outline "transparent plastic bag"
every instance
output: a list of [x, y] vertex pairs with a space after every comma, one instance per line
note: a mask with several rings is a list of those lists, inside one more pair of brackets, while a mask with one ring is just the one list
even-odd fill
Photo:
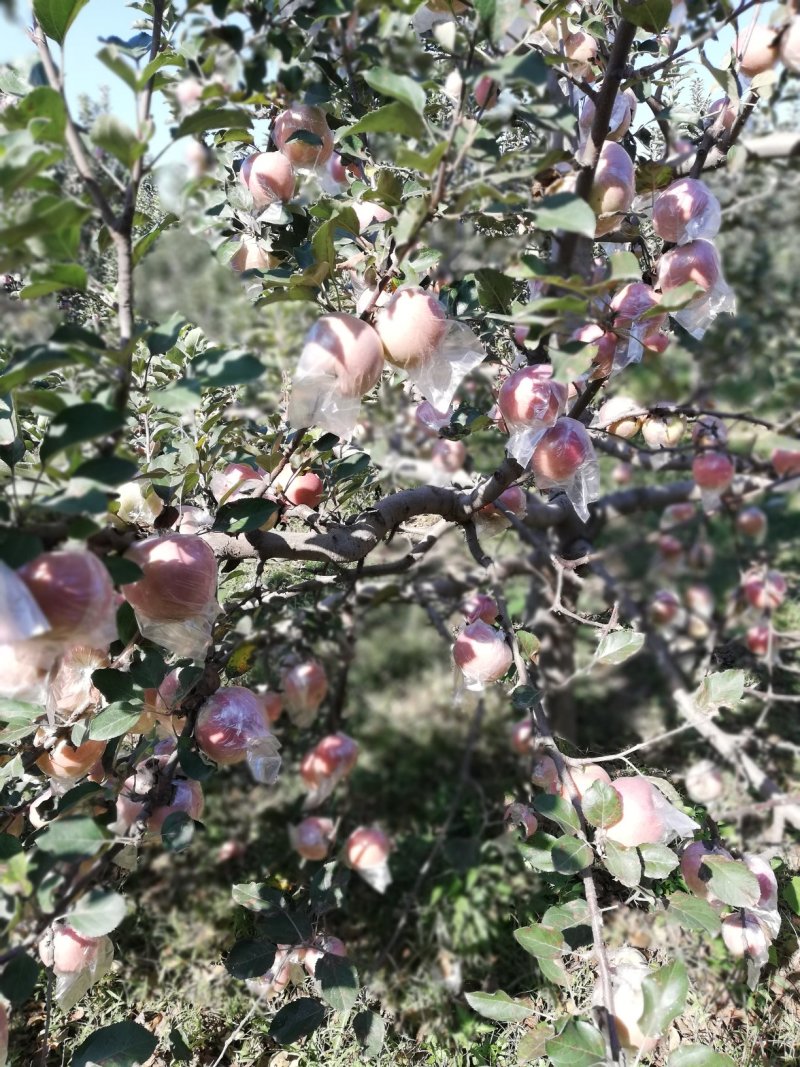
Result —
[[282, 759], [279, 753], [281, 745], [274, 735], [270, 734], [253, 742], [249, 748], [246, 757], [246, 762], [254, 780], [260, 784], [271, 785], [277, 780], [282, 763]]
[[384, 894], [392, 882], [392, 877], [388, 862], [387, 860], [378, 865], [366, 867], [361, 866], [357, 870], [357, 874], [372, 888], [380, 894]]
[[287, 421], [295, 428], [314, 426], [334, 434], [346, 441], [352, 436], [358, 420], [362, 397], [342, 394], [334, 374], [304, 373], [301, 360], [292, 381], [292, 389], [287, 412]]
[[410, 382], [414, 384], [425, 399], [429, 401], [437, 411], [443, 412], [448, 410], [459, 386], [466, 376], [485, 359], [486, 353], [480, 341], [466, 323], [448, 319], [447, 329], [437, 349], [430, 359], [423, 360], [417, 365], [404, 368]]
[[562, 482], [549, 479], [541, 476], [537, 476], [537, 488], [547, 488], [562, 489], [566, 494], [577, 514], [582, 521], [588, 521], [589, 515], [589, 504], [600, 498], [600, 479], [599, 468], [596, 458], [593, 454], [580, 465], [570, 479]]
[[210, 601], [202, 613], [182, 620], [153, 619], [147, 616], [139, 609], [135, 610], [136, 621], [142, 636], [166, 649], [180, 658], [203, 659], [212, 641], [213, 626], [221, 608], [216, 599]]
[[682, 309], [671, 313], [673, 318], [694, 338], [701, 339], [719, 314], [736, 314], [736, 300], [734, 292], [721, 276], [717, 283], [706, 292]]
[[26, 585], [13, 569], [0, 560], [0, 603], [2, 610], [0, 617], [0, 644], [5, 645], [23, 641], [44, 634], [51, 629], [49, 622]]
[[64, 974], [56, 973], [55, 992], [56, 1001], [63, 1012], [68, 1012], [75, 1006], [88, 990], [110, 971], [114, 957], [114, 947], [109, 937], [105, 936], [99, 939], [93, 958], [85, 969]]

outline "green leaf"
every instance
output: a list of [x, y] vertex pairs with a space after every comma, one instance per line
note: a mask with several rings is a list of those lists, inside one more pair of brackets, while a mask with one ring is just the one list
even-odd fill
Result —
[[584, 899], [579, 898], [563, 904], [551, 906], [545, 912], [542, 918], [542, 924], [551, 928], [562, 931], [576, 927], [588, 925], [591, 921], [588, 905]]
[[475, 272], [478, 291], [478, 298], [482, 306], [486, 310], [507, 313], [509, 312], [514, 293], [514, 283], [512, 279], [501, 272], [491, 268], [484, 268]]
[[358, 997], [359, 987], [356, 971], [347, 959], [330, 953], [325, 953], [315, 966], [314, 976], [320, 987], [323, 999], [333, 1010], [347, 1012], [353, 1007]]
[[45, 34], [59, 44], [63, 44], [66, 35], [73, 22], [88, 0], [33, 0], [33, 10], [36, 18]]
[[679, 960], [674, 960], [648, 975], [642, 982], [642, 990], [644, 1001], [643, 1013], [639, 1021], [639, 1027], [648, 1036], [654, 1037], [663, 1033], [672, 1021], [682, 1013], [685, 1007], [689, 986], [685, 964]]
[[535, 211], [535, 221], [538, 228], [551, 232], [559, 230], [579, 234], [590, 238], [594, 236], [596, 225], [596, 217], [592, 209], [586, 201], [570, 193], [556, 193], [546, 198]]
[[551, 854], [554, 868], [557, 873], [568, 875], [576, 874], [592, 864], [594, 857], [593, 851], [589, 845], [575, 837], [567, 836], [562, 836], [554, 843]]
[[92, 717], [89, 723], [89, 737], [93, 740], [109, 740], [126, 734], [135, 724], [142, 714], [142, 706], [126, 701], [119, 701], [111, 704]]
[[45, 709], [38, 705], [6, 698], [0, 699], [0, 722], [9, 722], [22, 720], [26, 720], [32, 722], [40, 716], [45, 715]]
[[90, 817], [71, 817], [59, 820], [49, 825], [41, 835], [36, 838], [35, 843], [40, 850], [60, 857], [71, 856], [91, 856], [96, 854], [108, 840], [106, 832]]
[[68, 407], [51, 421], [45, 438], [40, 449], [41, 459], [46, 461], [65, 448], [113, 433], [124, 426], [125, 418], [119, 412], [98, 403], [91, 402]]
[[245, 130], [250, 128], [253, 118], [247, 110], [231, 109], [209, 107], [201, 109], [190, 114], [183, 118], [174, 134], [174, 139], [211, 130], [219, 130], [232, 128]]
[[126, 1021], [104, 1027], [96, 1031], [76, 1049], [71, 1062], [71, 1067], [141, 1067], [155, 1052], [158, 1042], [156, 1037], [138, 1023]]
[[609, 258], [610, 274], [610, 279], [615, 280], [627, 280], [634, 279], [638, 281], [641, 279], [641, 266], [637, 257], [633, 252], [622, 252], [613, 253]]
[[265, 911], [271, 911], [278, 907], [282, 906], [283, 900], [282, 894], [278, 890], [263, 883], [251, 882], [232, 885], [232, 896], [234, 901], [249, 910], [258, 912]]
[[0, 995], [5, 996], [13, 1005], [20, 1005], [32, 996], [39, 976], [40, 967], [37, 961], [24, 953], [19, 953], [8, 960], [3, 966], [0, 976]]
[[103, 456], [93, 458], [85, 461], [76, 469], [73, 476], [77, 478], [83, 478], [97, 482], [109, 487], [114, 488], [126, 482], [133, 480], [138, 472], [138, 467], [136, 463], [118, 456]]
[[246, 497], [224, 504], [218, 509], [214, 524], [213, 530], [235, 535], [250, 532], [261, 528], [270, 519], [280, 511], [280, 505], [273, 501], [266, 498], [250, 499]]
[[310, 886], [310, 905], [315, 914], [320, 915], [342, 907], [344, 903], [346, 890], [350, 880], [350, 870], [337, 862], [329, 862], [321, 867], [312, 878]]
[[524, 842], [520, 842], [517, 847], [525, 863], [535, 870], [543, 872], [554, 872], [555, 868], [552, 854], [557, 838], [538, 830]]
[[800, 877], [793, 877], [784, 887], [781, 894], [783, 901], [790, 907], [794, 914], [800, 916]]
[[706, 676], [694, 696], [696, 705], [700, 710], [709, 711], [714, 711], [720, 706], [733, 707], [741, 701], [743, 695], [745, 682], [745, 675], [743, 670], [730, 670], [713, 673]]
[[604, 846], [605, 852], [604, 865], [611, 875], [627, 887], [632, 888], [640, 884], [642, 869], [642, 862], [636, 849], [623, 847], [610, 840], [606, 840]]
[[556, 823], [565, 833], [576, 832], [580, 829], [580, 823], [578, 815], [572, 803], [557, 795], [542, 793], [534, 797], [532, 805], [536, 812]]
[[704, 1046], [683, 1044], [680, 1048], [673, 1052], [668, 1062], [668, 1067], [736, 1067], [735, 1062], [725, 1054], [718, 1053]]
[[273, 1018], [269, 1031], [269, 1036], [278, 1043], [284, 1045], [292, 1044], [300, 1038], [312, 1033], [321, 1025], [325, 1017], [325, 1007], [317, 998], [301, 997], [282, 1007]]
[[517, 55], [512, 55], [501, 62], [497, 68], [497, 78], [504, 84], [511, 84], [517, 82], [523, 82], [542, 90], [546, 88], [550, 70], [538, 52], [531, 50], [521, 58]]
[[719, 916], [711, 905], [706, 901], [681, 891], [676, 891], [667, 898], [667, 917], [685, 928], [705, 933], [713, 936], [719, 933], [721, 929], [721, 921]]
[[67, 916], [68, 924], [82, 934], [92, 937], [99, 937], [110, 933], [122, 922], [126, 914], [126, 904], [124, 898], [116, 892], [96, 889], [91, 891], [77, 902]]
[[674, 852], [665, 845], [657, 844], [642, 844], [639, 849], [644, 866], [644, 876], [653, 879], [664, 879], [680, 864], [678, 858]]
[[77, 264], [61, 264], [55, 263], [31, 272], [31, 280], [19, 293], [20, 299], [33, 299], [66, 289], [85, 290], [87, 282], [87, 274], [86, 269]]
[[161, 832], [162, 842], [167, 850], [175, 853], [183, 851], [191, 845], [195, 831], [195, 823], [189, 814], [184, 811], [173, 811], [164, 821]]
[[130, 168], [133, 164], [144, 152], [147, 146], [146, 142], [138, 139], [135, 132], [112, 114], [100, 114], [93, 124], [90, 133], [90, 137], [93, 143], [101, 149], [109, 153], [126, 166]]
[[561, 931], [538, 923], [515, 930], [513, 936], [525, 951], [538, 958], [559, 959], [565, 946]]
[[605, 1044], [601, 1032], [589, 1023], [579, 1020], [569, 1021], [559, 1035], [546, 1042], [546, 1051], [554, 1067], [604, 1067], [606, 1061]]
[[537, 964], [542, 974], [546, 980], [552, 983], [566, 988], [571, 985], [571, 979], [561, 959], [550, 959], [540, 956], [537, 960]]
[[43, 345], [35, 345], [16, 353], [9, 362], [0, 378], [0, 393], [6, 393], [35, 379], [44, 377], [53, 370], [70, 364], [74, 358], [71, 352], [65, 348]]
[[244, 939], [234, 944], [225, 961], [226, 970], [234, 977], [242, 980], [255, 978], [264, 976], [272, 967], [275, 957], [276, 950], [275, 945], [265, 940]]
[[595, 661], [616, 665], [624, 662], [640, 651], [645, 641], [645, 634], [633, 630], [621, 629], [606, 635], [598, 644], [595, 654]]
[[258, 379], [264, 374], [264, 366], [254, 355], [238, 350], [209, 349], [194, 359], [191, 364], [193, 373], [204, 386], [217, 388], [242, 384]]
[[102, 49], [97, 55], [98, 59], [133, 91], [137, 89], [137, 72], [123, 57], [115, 46], [109, 45]]
[[353, 1020], [353, 1030], [366, 1055], [371, 1058], [377, 1057], [382, 1050], [385, 1037], [385, 1025], [382, 1018], [376, 1013], [367, 1010], [357, 1013]]
[[361, 133], [382, 132], [392, 133], [396, 136], [407, 136], [413, 138], [421, 138], [425, 132], [425, 124], [417, 112], [406, 104], [399, 101], [395, 101], [368, 113], [356, 123], [339, 131], [343, 137]]
[[550, 1024], [542, 1022], [538, 1024], [526, 1033], [517, 1044], [516, 1054], [518, 1064], [531, 1064], [544, 1058], [546, 1054], [546, 1044], [554, 1035], [554, 1029]]
[[622, 804], [620, 796], [614, 788], [606, 782], [598, 780], [593, 782], [584, 792], [581, 801], [581, 807], [586, 820], [592, 825], [599, 828], [606, 828], [614, 825], [619, 822], [622, 817]]
[[742, 862], [711, 855], [702, 859], [702, 866], [712, 872], [706, 884], [711, 895], [731, 907], [746, 908], [756, 906], [761, 895], [761, 891], [758, 879]]
[[524, 1005], [515, 1000], [503, 991], [488, 993], [477, 991], [465, 993], [465, 998], [470, 1007], [480, 1015], [485, 1018], [500, 1022], [520, 1022], [529, 1017], [535, 1010], [529, 1005]]
[[660, 33], [668, 23], [672, 10], [672, 0], [619, 0], [619, 12], [622, 18], [636, 26], [653, 33]]
[[423, 114], [426, 102], [426, 94], [424, 89], [409, 76], [398, 74], [387, 68], [375, 68], [362, 73], [363, 80], [380, 95], [391, 97], [406, 105], [419, 114]]

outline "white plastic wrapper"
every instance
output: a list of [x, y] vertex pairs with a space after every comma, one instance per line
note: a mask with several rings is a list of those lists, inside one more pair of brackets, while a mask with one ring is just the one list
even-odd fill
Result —
[[271, 734], [252, 742], [246, 756], [246, 762], [253, 778], [258, 783], [268, 785], [274, 784], [278, 777], [282, 763], [282, 759], [280, 755], [280, 742]]
[[183, 620], [166, 620], [149, 618], [138, 609], [135, 612], [137, 624], [142, 636], [168, 650], [178, 657], [199, 660], [203, 659], [212, 641], [213, 625], [221, 609], [215, 598], [207, 606], [203, 613]]
[[4, 645], [22, 641], [45, 634], [51, 627], [40, 607], [26, 585], [12, 569], [0, 560], [0, 644]]
[[[528, 394], [512, 405], [504, 403], [503, 388], [501, 388], [499, 407], [509, 436], [505, 451], [522, 466], [527, 467], [542, 436], [565, 412], [568, 393], [566, 385], [552, 380], [552, 368], [542, 365], [531, 368], [522, 368], [505, 381], [509, 384], [515, 379], [525, 378]], [[527, 405], [528, 417], [515, 420], [513, 408], [517, 407], [517, 414]], [[514, 393], [520, 393], [524, 386], [518, 385]]]
[[681, 310], [671, 313], [672, 317], [694, 338], [701, 339], [719, 314], [736, 314], [736, 300], [734, 292], [721, 276], [717, 283], [710, 289]]
[[114, 958], [114, 950], [112, 941], [107, 936], [100, 939], [93, 959], [86, 969], [65, 974], [56, 973], [55, 992], [56, 1001], [63, 1012], [68, 1012], [76, 1005], [89, 989], [110, 971]]
[[673, 840], [692, 837], [696, 830], [700, 828], [698, 823], [686, 815], [671, 803], [657, 787], [653, 785], [653, 807], [662, 819], [665, 828], [662, 843], [667, 845]]
[[470, 372], [484, 361], [486, 353], [480, 341], [466, 323], [448, 319], [447, 329], [433, 357], [418, 364], [404, 368], [408, 379], [433, 406], [438, 411], [443, 412], [449, 409], [459, 385]]
[[589, 504], [600, 498], [600, 479], [599, 468], [596, 457], [592, 454], [577, 469], [569, 480], [561, 482], [550, 479], [545, 476], [537, 475], [536, 484], [538, 488], [558, 488], [564, 491], [581, 520], [587, 522], [589, 517]]
[[641, 363], [644, 353], [644, 346], [643, 341], [648, 331], [649, 322], [633, 322], [626, 329], [624, 334], [620, 336], [615, 349], [610, 377], [614, 377], [629, 365]]
[[388, 888], [392, 881], [392, 875], [387, 861], [379, 865], [367, 867], [362, 866], [358, 868], [356, 873], [372, 888], [380, 894], [384, 894]]
[[29, 641], [7, 644], [0, 644], [0, 697], [19, 700], [35, 704], [44, 705], [47, 694], [48, 673], [62, 650], [61, 646], [39, 639], [33, 639]]
[[343, 440], [349, 440], [355, 429], [361, 408], [361, 396], [342, 395], [335, 375], [308, 373], [303, 366], [302, 355], [292, 381], [292, 389], [287, 412], [288, 422], [294, 427], [314, 426], [336, 435]]
[[692, 178], [683, 178], [675, 181], [656, 197], [653, 207], [653, 222], [656, 233], [664, 240], [680, 245], [698, 239], [713, 239], [719, 232], [721, 225], [721, 207], [717, 198], [701, 180]]

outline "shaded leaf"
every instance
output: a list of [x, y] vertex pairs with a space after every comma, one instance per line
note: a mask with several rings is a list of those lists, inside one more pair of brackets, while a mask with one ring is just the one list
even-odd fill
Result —
[[357, 1000], [359, 989], [357, 974], [351, 963], [345, 958], [326, 952], [315, 966], [314, 976], [320, 987], [323, 999], [333, 1009], [339, 1011], [349, 1011]]
[[218, 509], [213, 526], [214, 530], [234, 535], [247, 533], [259, 529], [280, 511], [280, 505], [273, 501], [266, 498], [241, 498], [224, 504]]
[[269, 1036], [278, 1043], [283, 1045], [292, 1044], [300, 1038], [311, 1033], [321, 1025], [325, 1017], [325, 1009], [322, 1003], [314, 998], [304, 997], [293, 1001], [279, 1010], [272, 1021], [269, 1031]]
[[162, 825], [161, 833], [162, 841], [166, 849], [171, 852], [180, 852], [189, 847], [193, 839], [195, 831], [195, 823], [189, 814], [184, 811], [174, 811], [167, 816]]
[[69, 407], [54, 418], [50, 423], [45, 439], [41, 445], [40, 454], [44, 462], [65, 448], [113, 433], [123, 427], [126, 418], [118, 412], [98, 403], [90, 402]]
[[104, 1027], [96, 1031], [77, 1048], [71, 1062], [71, 1067], [139, 1067], [153, 1055], [158, 1043], [156, 1037], [138, 1023], [127, 1021]]
[[556, 823], [565, 833], [576, 832], [580, 829], [580, 823], [578, 815], [572, 803], [555, 794], [542, 793], [535, 796], [532, 802], [532, 806], [536, 812]]
[[575, 837], [563, 836], [554, 843], [551, 854], [555, 871], [562, 874], [576, 874], [593, 864], [594, 854], [589, 845]]
[[272, 967], [275, 957], [276, 949], [275, 945], [266, 940], [244, 939], [233, 945], [225, 960], [226, 970], [234, 977], [240, 979], [250, 979], [264, 976]]
[[379, 1055], [383, 1047], [385, 1036], [385, 1025], [382, 1018], [376, 1013], [369, 1011], [362, 1011], [357, 1014], [353, 1020], [353, 1030], [366, 1055], [370, 1057], [375, 1057]]

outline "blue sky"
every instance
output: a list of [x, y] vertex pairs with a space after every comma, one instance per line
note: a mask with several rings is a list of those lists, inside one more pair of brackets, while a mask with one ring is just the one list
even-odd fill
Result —
[[[127, 7], [125, 0], [90, 0], [77, 17], [67, 36], [65, 54], [66, 90], [71, 109], [77, 113], [79, 95], [84, 94], [97, 99], [101, 85], [109, 88], [111, 112], [132, 127], [136, 125], [136, 112], [133, 92], [95, 57], [102, 47], [98, 37], [118, 36], [126, 39], [134, 34], [133, 24], [141, 14]], [[0, 63], [18, 60], [34, 54], [35, 50], [27, 34], [27, 28], [31, 22], [27, 0], [17, 0], [18, 19], [13, 24], [4, 14], [0, 14]], [[156, 134], [156, 146], [164, 144], [169, 112], [159, 98], [154, 101], [154, 118], [162, 133], [161, 138]], [[53, 46], [57, 58], [58, 46]]]
[[[84, 94], [97, 99], [101, 85], [109, 88], [111, 111], [130, 126], [135, 126], [136, 116], [132, 92], [95, 57], [101, 46], [98, 37], [115, 35], [125, 38], [132, 35], [133, 25], [140, 13], [126, 7], [126, 0], [91, 0], [78, 16], [67, 37], [65, 62], [67, 95], [71, 106], [76, 112], [79, 95]], [[4, 14], [0, 14], [0, 63], [17, 60], [34, 52], [25, 27], [30, 22], [28, 0], [17, 0], [18, 16], [16, 23], [11, 23]], [[153, 115], [157, 129], [153, 144], [157, 150], [167, 142], [166, 128], [169, 120], [168, 110], [162, 101], [156, 96]], [[711, 63], [719, 63], [732, 44], [734, 30], [729, 26], [724, 29], [718, 42], [710, 41], [706, 46], [706, 53]], [[695, 69], [712, 92], [716, 91], [715, 83], [698, 63]], [[759, 21], [767, 21], [776, 4], [770, 1], [760, 8]], [[744, 17], [746, 24], [751, 18], [749, 11]]]

